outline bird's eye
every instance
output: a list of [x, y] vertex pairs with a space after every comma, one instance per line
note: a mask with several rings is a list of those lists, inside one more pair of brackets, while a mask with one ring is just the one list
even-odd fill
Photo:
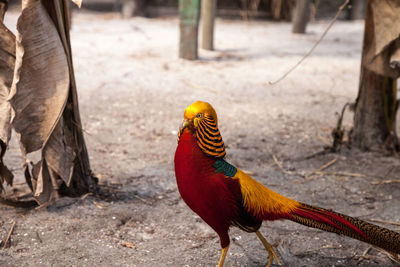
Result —
[[198, 118], [202, 118], [203, 116], [203, 114], [201, 113], [199, 113], [195, 116]]

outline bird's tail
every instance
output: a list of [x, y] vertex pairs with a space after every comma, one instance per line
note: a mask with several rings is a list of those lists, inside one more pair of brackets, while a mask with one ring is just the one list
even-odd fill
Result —
[[330, 232], [348, 236], [376, 246], [384, 249], [388, 251], [400, 254], [400, 233], [395, 232], [379, 226], [342, 214], [317, 207], [315, 207], [305, 204], [300, 203], [300, 207], [291, 212], [286, 218], [292, 221], [302, 224], [306, 226], [315, 228]]

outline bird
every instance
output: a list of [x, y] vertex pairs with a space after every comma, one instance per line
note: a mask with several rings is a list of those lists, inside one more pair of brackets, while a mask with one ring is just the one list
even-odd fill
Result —
[[174, 161], [175, 174], [179, 193], [186, 204], [196, 213], [216, 232], [220, 239], [221, 251], [218, 266], [223, 267], [230, 244], [229, 228], [235, 226], [246, 232], [255, 233], [262, 243], [268, 253], [268, 267], [272, 265], [274, 258], [279, 265], [280, 261], [273, 247], [259, 231], [263, 221], [270, 221], [286, 219], [306, 226], [350, 237], [374, 245], [392, 253], [400, 253], [400, 233], [330, 210], [305, 204], [281, 195], [258, 182], [243, 171], [229, 163], [225, 160], [226, 152], [225, 146], [218, 127], [218, 118], [214, 109], [208, 102], [196, 101], [185, 109], [183, 121], [178, 132], [178, 143], [175, 154]]

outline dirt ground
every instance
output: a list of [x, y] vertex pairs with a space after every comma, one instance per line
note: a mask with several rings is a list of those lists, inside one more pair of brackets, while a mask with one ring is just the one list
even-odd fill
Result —
[[[353, 101], [357, 94], [363, 22], [337, 22], [310, 58], [283, 81], [273, 86], [267, 83], [278, 78], [313, 45], [327, 25], [327, 20], [310, 24], [306, 35], [292, 35], [290, 24], [264, 21], [250, 22], [218, 20], [216, 28], [216, 52], [200, 51], [200, 60], [193, 62], [177, 59], [178, 23], [177, 18], [155, 19], [135, 18], [123, 21], [117, 14], [101, 14], [79, 11], [74, 14], [72, 40], [81, 112], [93, 171], [101, 176], [103, 197], [88, 196], [84, 199], [63, 198], [55, 206], [34, 210], [26, 210], [0, 206], [0, 239], [5, 239], [13, 221], [17, 221], [11, 239], [11, 247], [0, 250], [0, 266], [216, 266], [221, 248], [216, 234], [184, 204], [178, 193], [174, 176], [173, 161], [179, 125], [186, 107], [196, 100], [208, 101], [216, 108], [222, 135], [227, 146], [228, 160], [274, 190], [299, 201], [335, 210], [355, 217], [393, 222], [400, 221], [400, 184], [390, 180], [400, 179], [400, 159], [374, 152], [362, 153], [354, 149], [307, 159], [305, 157], [321, 150], [331, 140], [330, 133], [337, 120], [337, 114], [345, 103]], [[276, 243], [283, 266], [397, 266], [386, 254], [364, 243], [285, 221], [265, 222], [260, 230], [271, 243]], [[265, 266], [268, 255], [255, 235], [231, 228], [232, 243], [225, 266]], [[6, 164], [16, 172], [18, 190], [24, 190], [17, 144], [14, 139], [6, 155]], [[10, 12], [6, 18], [6, 24], [13, 28], [17, 19], [18, 12]], [[335, 158], [334, 163], [319, 175], [311, 174]], [[351, 129], [352, 117], [351, 112], [345, 116], [345, 129]], [[381, 224], [388, 228], [400, 231], [400, 225]], [[123, 243], [134, 244], [134, 248], [124, 247]], [[274, 157], [282, 164], [281, 168], [276, 164]]]

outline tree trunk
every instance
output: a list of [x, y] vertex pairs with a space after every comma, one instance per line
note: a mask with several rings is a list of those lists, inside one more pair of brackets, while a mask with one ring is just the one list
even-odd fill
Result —
[[359, 20], [364, 19], [365, 15], [365, 6], [366, 0], [351, 0], [350, 3], [351, 7], [349, 10], [349, 15], [348, 19], [351, 20]]
[[382, 146], [394, 132], [395, 128], [396, 102], [396, 80], [392, 78], [379, 75], [363, 67], [362, 66], [359, 90], [359, 94], [356, 103], [356, 107], [354, 119], [354, 127], [352, 133], [352, 144], [364, 150], [378, 150], [382, 149]]
[[270, 3], [270, 9], [274, 20], [279, 20], [290, 21], [292, 17], [293, 1], [294, 0], [271, 0]]
[[368, 4], [367, 8], [370, 9], [367, 13], [365, 20], [364, 38], [363, 43], [362, 60], [358, 96], [355, 104], [354, 127], [351, 136], [351, 140], [353, 145], [363, 150], [383, 150], [384, 145], [397, 148], [397, 140], [395, 132], [395, 123], [397, 107], [396, 100], [397, 87], [396, 84], [396, 79], [386, 76], [380, 75], [366, 68], [366, 60], [367, 52], [374, 40], [374, 24], [371, 10], [372, 6]]
[[145, 4], [146, 4], [145, 0], [123, 0], [122, 7], [122, 16], [125, 18], [130, 18], [134, 16], [145, 16]]
[[310, 14], [310, 0], [297, 0], [296, 3], [294, 11], [293, 22], [292, 32], [295, 33], [299, 33], [303, 34], [305, 33], [307, 24], [309, 20]]
[[196, 60], [198, 57], [197, 49], [198, 45], [198, 27], [200, 12], [200, 0], [179, 0], [180, 27], [179, 57], [190, 60]]
[[0, 0], [0, 22], [3, 22], [5, 14], [7, 10], [8, 6], [8, 0]]
[[202, 48], [208, 50], [214, 50], [214, 24], [217, 4], [217, 0], [202, 0], [201, 14], [202, 20]]

